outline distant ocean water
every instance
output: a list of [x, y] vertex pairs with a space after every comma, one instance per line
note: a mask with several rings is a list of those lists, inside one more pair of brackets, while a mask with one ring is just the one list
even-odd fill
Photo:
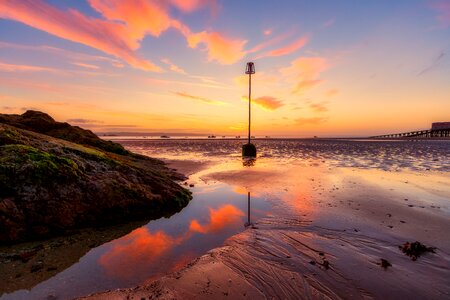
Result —
[[[333, 166], [365, 168], [374, 168], [392, 171], [401, 170], [424, 171], [430, 170], [445, 171], [450, 171], [450, 140], [420, 140], [416, 141], [398, 140], [381, 141], [369, 140], [348, 140], [332, 139], [328, 140], [318, 139], [276, 139], [274, 140], [254, 140], [258, 150], [258, 157], [279, 160], [301, 160], [311, 162], [326, 162]], [[135, 139], [121, 140], [114, 140], [132, 151], [157, 158], [188, 159], [198, 160], [203, 158], [211, 159], [215, 157], [219, 159], [241, 156], [241, 145], [246, 142], [242, 140], [206, 139], [155, 139], [151, 140], [143, 139]]]

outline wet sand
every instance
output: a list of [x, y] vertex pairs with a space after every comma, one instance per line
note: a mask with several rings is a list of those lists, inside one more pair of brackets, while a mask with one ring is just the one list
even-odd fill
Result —
[[122, 236], [136, 228], [143, 225], [144, 221], [139, 221], [120, 225], [100, 228], [88, 228], [77, 230], [70, 232], [66, 235], [49, 239], [29, 242], [6, 246], [0, 246], [0, 263], [1, 267], [0, 278], [0, 291], [7, 293], [22, 289], [29, 289], [61, 272], [74, 264], [91, 249]]
[[[275, 163], [264, 159], [258, 159], [253, 167], [242, 167], [242, 162], [225, 163], [193, 172], [189, 182], [224, 182], [234, 187], [236, 192], [245, 193], [266, 197], [273, 202], [274, 208], [271, 214], [255, 222], [241, 233], [228, 239], [224, 246], [213, 250], [193, 261], [180, 270], [156, 280], [149, 284], [133, 288], [95, 294], [87, 298], [102, 299], [248, 299], [406, 299], [444, 299], [450, 297], [450, 243], [447, 235], [450, 224], [450, 177], [448, 172], [432, 171], [425, 172], [368, 170], [352, 168], [336, 168], [320, 161], [295, 163], [283, 161]], [[426, 253], [414, 261], [400, 251], [399, 246], [405, 243], [419, 241], [428, 246], [436, 247], [435, 253]], [[387, 261], [392, 266], [382, 267], [382, 259]], [[172, 167], [177, 168], [176, 161], [171, 161]]]

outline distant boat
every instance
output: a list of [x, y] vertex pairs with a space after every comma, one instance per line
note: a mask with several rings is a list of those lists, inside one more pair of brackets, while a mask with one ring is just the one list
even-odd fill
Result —
[[317, 136], [312, 137], [315, 138], [315, 139], [319, 137]]
[[216, 138], [216, 136], [215, 135], [212, 135], [208, 136], [208, 138]]
[[240, 136], [236, 136], [236, 139], [240, 139], [241, 137]]
[[251, 136], [251, 138], [255, 138], [255, 136]]
[[170, 136], [165, 135], [161, 135], [163, 136], [160, 136], [160, 138], [170, 138]]
[[270, 138], [270, 136], [265, 136], [265, 138]]
[[225, 138], [227, 136], [222, 136], [222, 138]]

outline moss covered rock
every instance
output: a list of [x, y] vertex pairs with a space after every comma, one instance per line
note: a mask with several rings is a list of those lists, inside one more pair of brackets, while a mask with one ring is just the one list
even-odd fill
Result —
[[[1, 122], [3, 120], [12, 118], [8, 115], [0, 115], [0, 242], [7, 243], [35, 239], [61, 234], [68, 230], [81, 227], [114, 224], [136, 219], [148, 219], [169, 216], [185, 207], [191, 198], [191, 193], [176, 182], [184, 177], [168, 169], [162, 161], [130, 153], [117, 144], [110, 142], [106, 144], [96, 136], [81, 144], [71, 142], [71, 138], [62, 139], [24, 129], [31, 122], [28, 116], [25, 127], [16, 116], [15, 127]], [[41, 124], [36, 131], [57, 132], [48, 125], [53, 122], [58, 126], [50, 117], [41, 116], [36, 122]], [[78, 132], [70, 129], [64, 132]]]

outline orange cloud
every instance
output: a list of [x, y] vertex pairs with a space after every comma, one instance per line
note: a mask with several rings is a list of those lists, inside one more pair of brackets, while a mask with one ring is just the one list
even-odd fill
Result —
[[292, 61], [290, 66], [282, 69], [280, 71], [288, 80], [295, 83], [292, 92], [297, 93], [301, 92], [322, 82], [318, 77], [320, 73], [327, 69], [328, 65], [325, 59], [321, 57], [300, 57], [293, 61]]
[[133, 0], [129, 0], [125, 1], [121, 0], [88, 0], [89, 4], [106, 18], [111, 21], [120, 21], [126, 23], [129, 30], [128, 34], [135, 40], [140, 40], [148, 33], [154, 36], [159, 36], [164, 31], [171, 27], [172, 20], [169, 15], [168, 8], [157, 1]]
[[202, 97], [192, 95], [182, 92], [174, 92], [176, 95], [190, 99], [204, 103], [214, 105], [223, 105], [226, 103], [219, 101], [210, 99]]
[[315, 125], [323, 123], [327, 121], [328, 119], [324, 117], [313, 117], [307, 118], [309, 117], [305, 117], [303, 118], [299, 118], [295, 120], [296, 124], [299, 125]]
[[273, 57], [287, 55], [292, 53], [305, 46], [309, 39], [308, 37], [303, 37], [284, 47], [279, 48], [268, 52], [257, 57], [254, 59], [259, 59], [265, 57]]
[[[256, 98], [252, 99], [252, 103], [256, 104], [257, 105], [266, 110], [271, 111], [275, 110], [283, 106], [284, 104], [283, 102], [274, 97], [267, 96], [263, 96], [261, 97]], [[241, 99], [242, 100], [246, 102], [248, 102], [248, 97], [246, 96], [242, 96]]]
[[206, 225], [202, 225], [196, 220], [192, 220], [189, 227], [190, 231], [197, 232], [205, 234], [211, 232], [218, 232], [222, 230], [226, 227], [230, 225], [234, 224], [239, 221], [240, 217], [244, 216], [244, 213], [239, 209], [232, 205], [228, 204], [221, 207], [217, 210], [210, 208], [210, 222]]
[[40, 0], [24, 0], [20, 1], [10, 0], [4, 0], [0, 2], [0, 17], [15, 20], [64, 39], [83, 44], [97, 49], [120, 58], [136, 68], [152, 71], [160, 71], [160, 68], [152, 63], [137, 56], [133, 51], [139, 47], [138, 39], [143, 37], [136, 34], [132, 34], [128, 28], [123, 24], [110, 22], [103, 20], [85, 16], [78, 11], [73, 9], [64, 11], [54, 7]]
[[199, 44], [205, 44], [205, 49], [208, 53], [208, 61], [216, 61], [222, 64], [232, 64], [244, 57], [246, 53], [243, 48], [247, 42], [246, 40], [236, 39], [229, 38], [225, 36], [218, 32], [211, 32], [201, 31], [203, 32], [192, 34], [187, 34], [186, 37], [187, 38], [189, 47], [193, 48], [197, 48]]

